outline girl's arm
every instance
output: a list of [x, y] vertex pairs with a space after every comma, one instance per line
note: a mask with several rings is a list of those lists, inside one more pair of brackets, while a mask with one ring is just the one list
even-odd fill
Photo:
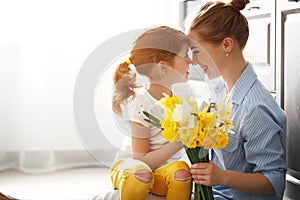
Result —
[[140, 160], [148, 164], [151, 169], [154, 169], [166, 161], [183, 147], [183, 146], [176, 142], [170, 143], [165, 144], [162, 148], [152, 151], [151, 151], [150, 147], [150, 143], [149, 136], [150, 136], [148, 128], [140, 124], [135, 122], [131, 122], [132, 144], [132, 148], [133, 158]]

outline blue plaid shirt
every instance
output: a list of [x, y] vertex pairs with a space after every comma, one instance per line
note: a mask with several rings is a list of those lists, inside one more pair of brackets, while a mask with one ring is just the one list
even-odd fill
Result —
[[285, 187], [286, 159], [286, 114], [280, 107], [276, 101], [257, 78], [255, 73], [251, 64], [249, 64], [233, 87], [228, 99], [233, 104], [231, 117], [233, 121], [235, 134], [229, 134], [229, 142], [225, 149], [218, 149], [212, 153], [212, 160], [220, 167], [224, 169], [229, 170], [247, 173], [253, 173], [260, 172], [269, 180], [277, 194], [275, 195], [252, 195], [240, 192], [226, 187], [220, 186], [213, 187], [215, 200], [224, 199], [246, 200], [251, 199], [256, 200], [263, 199], [267, 200], [276, 199], [282, 199]]

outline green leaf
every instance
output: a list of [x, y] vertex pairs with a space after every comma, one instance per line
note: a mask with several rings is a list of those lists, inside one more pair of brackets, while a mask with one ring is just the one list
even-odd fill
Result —
[[145, 111], [142, 111], [146, 117], [147, 116], [151, 121], [157, 122], [156, 123], [160, 124], [160, 120], [151, 114]]
[[154, 126], [158, 128], [161, 128], [160, 124], [155, 123], [155, 122], [148, 119], [144, 119], [145, 121]]

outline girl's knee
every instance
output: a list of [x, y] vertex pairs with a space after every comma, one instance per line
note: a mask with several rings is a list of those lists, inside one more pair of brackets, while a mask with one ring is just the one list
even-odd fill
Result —
[[143, 183], [147, 183], [146, 184], [151, 182], [153, 178], [152, 172], [146, 169], [139, 169], [141, 170], [137, 170], [134, 174], [135, 178], [141, 182]]
[[174, 175], [174, 180], [181, 182], [185, 182], [189, 180], [191, 180], [191, 174], [189, 170], [185, 169], [180, 169], [176, 171]]

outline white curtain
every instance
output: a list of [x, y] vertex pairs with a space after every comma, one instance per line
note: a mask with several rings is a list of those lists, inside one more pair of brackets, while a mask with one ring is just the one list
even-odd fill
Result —
[[[167, 25], [178, 28], [179, 22], [179, 1], [169, 0], [131, 0], [125, 1], [119, 0], [111, 1], [81, 0], [77, 1], [65, 0], [36, 0], [20, 1], [0, 1], [0, 25], [1, 29], [0, 40], [0, 165], [0, 171], [15, 169], [30, 173], [50, 172], [55, 170], [72, 167], [89, 166], [109, 166], [115, 152], [121, 144], [122, 134], [113, 123], [113, 118], [109, 106], [110, 93], [108, 89], [111, 85], [110, 78], [111, 70], [107, 70], [103, 76], [103, 80], [99, 80], [98, 91], [103, 85], [106, 92], [101, 93], [101, 98], [96, 99], [99, 103], [95, 113], [98, 119], [105, 119], [97, 122], [105, 137], [97, 137], [89, 136], [89, 130], [83, 133], [79, 131], [74, 116], [73, 103], [73, 97], [77, 79], [83, 65], [92, 52], [100, 45], [114, 36], [124, 32], [139, 28], [150, 27], [154, 25]], [[88, 145], [86, 140], [94, 142]], [[81, 105], [83, 110], [85, 105]]]

